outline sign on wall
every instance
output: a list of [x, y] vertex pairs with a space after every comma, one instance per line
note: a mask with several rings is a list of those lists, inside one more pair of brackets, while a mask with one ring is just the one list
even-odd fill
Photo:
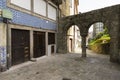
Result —
[[13, 17], [13, 15], [11, 11], [7, 9], [3, 9], [2, 12], [2, 17], [5, 18], [12, 19]]

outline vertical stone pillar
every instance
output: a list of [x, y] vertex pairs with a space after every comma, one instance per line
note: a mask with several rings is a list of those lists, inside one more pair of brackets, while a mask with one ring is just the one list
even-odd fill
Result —
[[82, 36], [82, 57], [86, 57], [86, 36]]
[[117, 38], [113, 38], [115, 39], [111, 38], [110, 47], [110, 61], [113, 62], [118, 62], [119, 53], [118, 44], [119, 46]]
[[46, 45], [46, 55], [48, 55], [49, 57], [48, 50], [48, 33], [47, 31], [45, 35], [46, 43], [45, 41]]
[[59, 30], [57, 34], [57, 52], [60, 53], [67, 53], [67, 36], [64, 30], [60, 27], [59, 26]]
[[87, 25], [82, 25], [85, 27], [79, 26], [80, 30], [80, 34], [82, 38], [82, 46], [81, 44], [82, 50], [82, 57], [86, 57], [87, 56], [86, 51], [86, 38], [88, 34], [88, 30]]
[[110, 30], [110, 35], [111, 39], [110, 44], [110, 61], [113, 62], [118, 62], [119, 58], [119, 29], [120, 31], [119, 26], [119, 22], [118, 15], [114, 15], [114, 16], [109, 23], [111, 25], [108, 27], [112, 28]]
[[11, 54], [12, 56], [11, 51], [11, 28], [9, 27], [11, 27], [10, 23], [7, 27], [7, 31], [6, 29], [7, 33], [6, 32], [7, 36], [7, 39], [6, 37], [7, 43], [7, 69], [9, 69], [11, 67], [12, 63], [11, 62], [12, 58]]
[[30, 30], [30, 59], [33, 60], [33, 53], [34, 55], [33, 48], [33, 30]]
[[7, 27], [6, 29], [6, 24], [2, 23], [0, 23], [0, 72], [3, 71], [5, 71], [7, 68], [7, 35], [6, 37], [7, 31], [6, 33], [7, 29], [6, 31]]

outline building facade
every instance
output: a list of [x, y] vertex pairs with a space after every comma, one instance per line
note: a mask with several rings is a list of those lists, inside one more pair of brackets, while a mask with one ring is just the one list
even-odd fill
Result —
[[56, 53], [56, 37], [58, 21], [58, 17], [59, 9], [58, 10], [59, 5], [63, 2], [60, 0], [59, 1], [53, 0], [0, 0], [0, 41], [0, 71], [4, 71], [10, 68], [11, 66], [19, 64], [24, 62], [27, 61], [36, 59], [42, 56], [48, 55], [48, 56], [54, 53]]
[[60, 12], [61, 10], [60, 15], [62, 17], [69, 16], [70, 14], [70, 1], [72, 0], [62, 0], [62, 4], [60, 6]]
[[[68, 52], [77, 52], [78, 47], [82, 46], [81, 45], [81, 40], [80, 31], [78, 27], [76, 25], [72, 25], [69, 29], [67, 35], [67, 44]], [[70, 2], [69, 7], [70, 11], [69, 15], [73, 15], [78, 14], [78, 10], [79, 0], [70, 0]]]
[[93, 25], [93, 37], [94, 37], [98, 34], [104, 30], [104, 24], [102, 22], [98, 22], [94, 24]]

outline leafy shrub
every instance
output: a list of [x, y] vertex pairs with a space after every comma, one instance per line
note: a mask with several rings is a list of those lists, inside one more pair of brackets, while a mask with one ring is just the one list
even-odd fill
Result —
[[109, 48], [110, 36], [109, 36], [107, 28], [105, 28], [104, 31], [98, 34], [90, 41], [88, 47], [89, 45], [89, 49], [91, 49], [96, 52], [99, 53], [108, 54], [109, 52], [108, 53]]
[[89, 45], [100, 44], [109, 43], [110, 39], [110, 37], [108, 33], [108, 28], [107, 30], [106, 26], [103, 32], [101, 32], [94, 37], [89, 43]]

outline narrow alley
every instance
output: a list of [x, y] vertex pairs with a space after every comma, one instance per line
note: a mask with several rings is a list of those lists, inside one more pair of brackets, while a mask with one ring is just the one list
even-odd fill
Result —
[[111, 63], [109, 60], [109, 56], [107, 55], [96, 54], [90, 51], [88, 51], [88, 57], [84, 58], [81, 58], [81, 54], [75, 54], [71, 53], [65, 54], [55, 54], [51, 56], [45, 56], [38, 59], [37, 60], [36, 62], [27, 62], [19, 65], [21, 65], [22, 66], [17, 65], [20, 67], [14, 66], [7, 71], [0, 74], [0, 80], [120, 80], [120, 65], [119, 65], [115, 63]]

